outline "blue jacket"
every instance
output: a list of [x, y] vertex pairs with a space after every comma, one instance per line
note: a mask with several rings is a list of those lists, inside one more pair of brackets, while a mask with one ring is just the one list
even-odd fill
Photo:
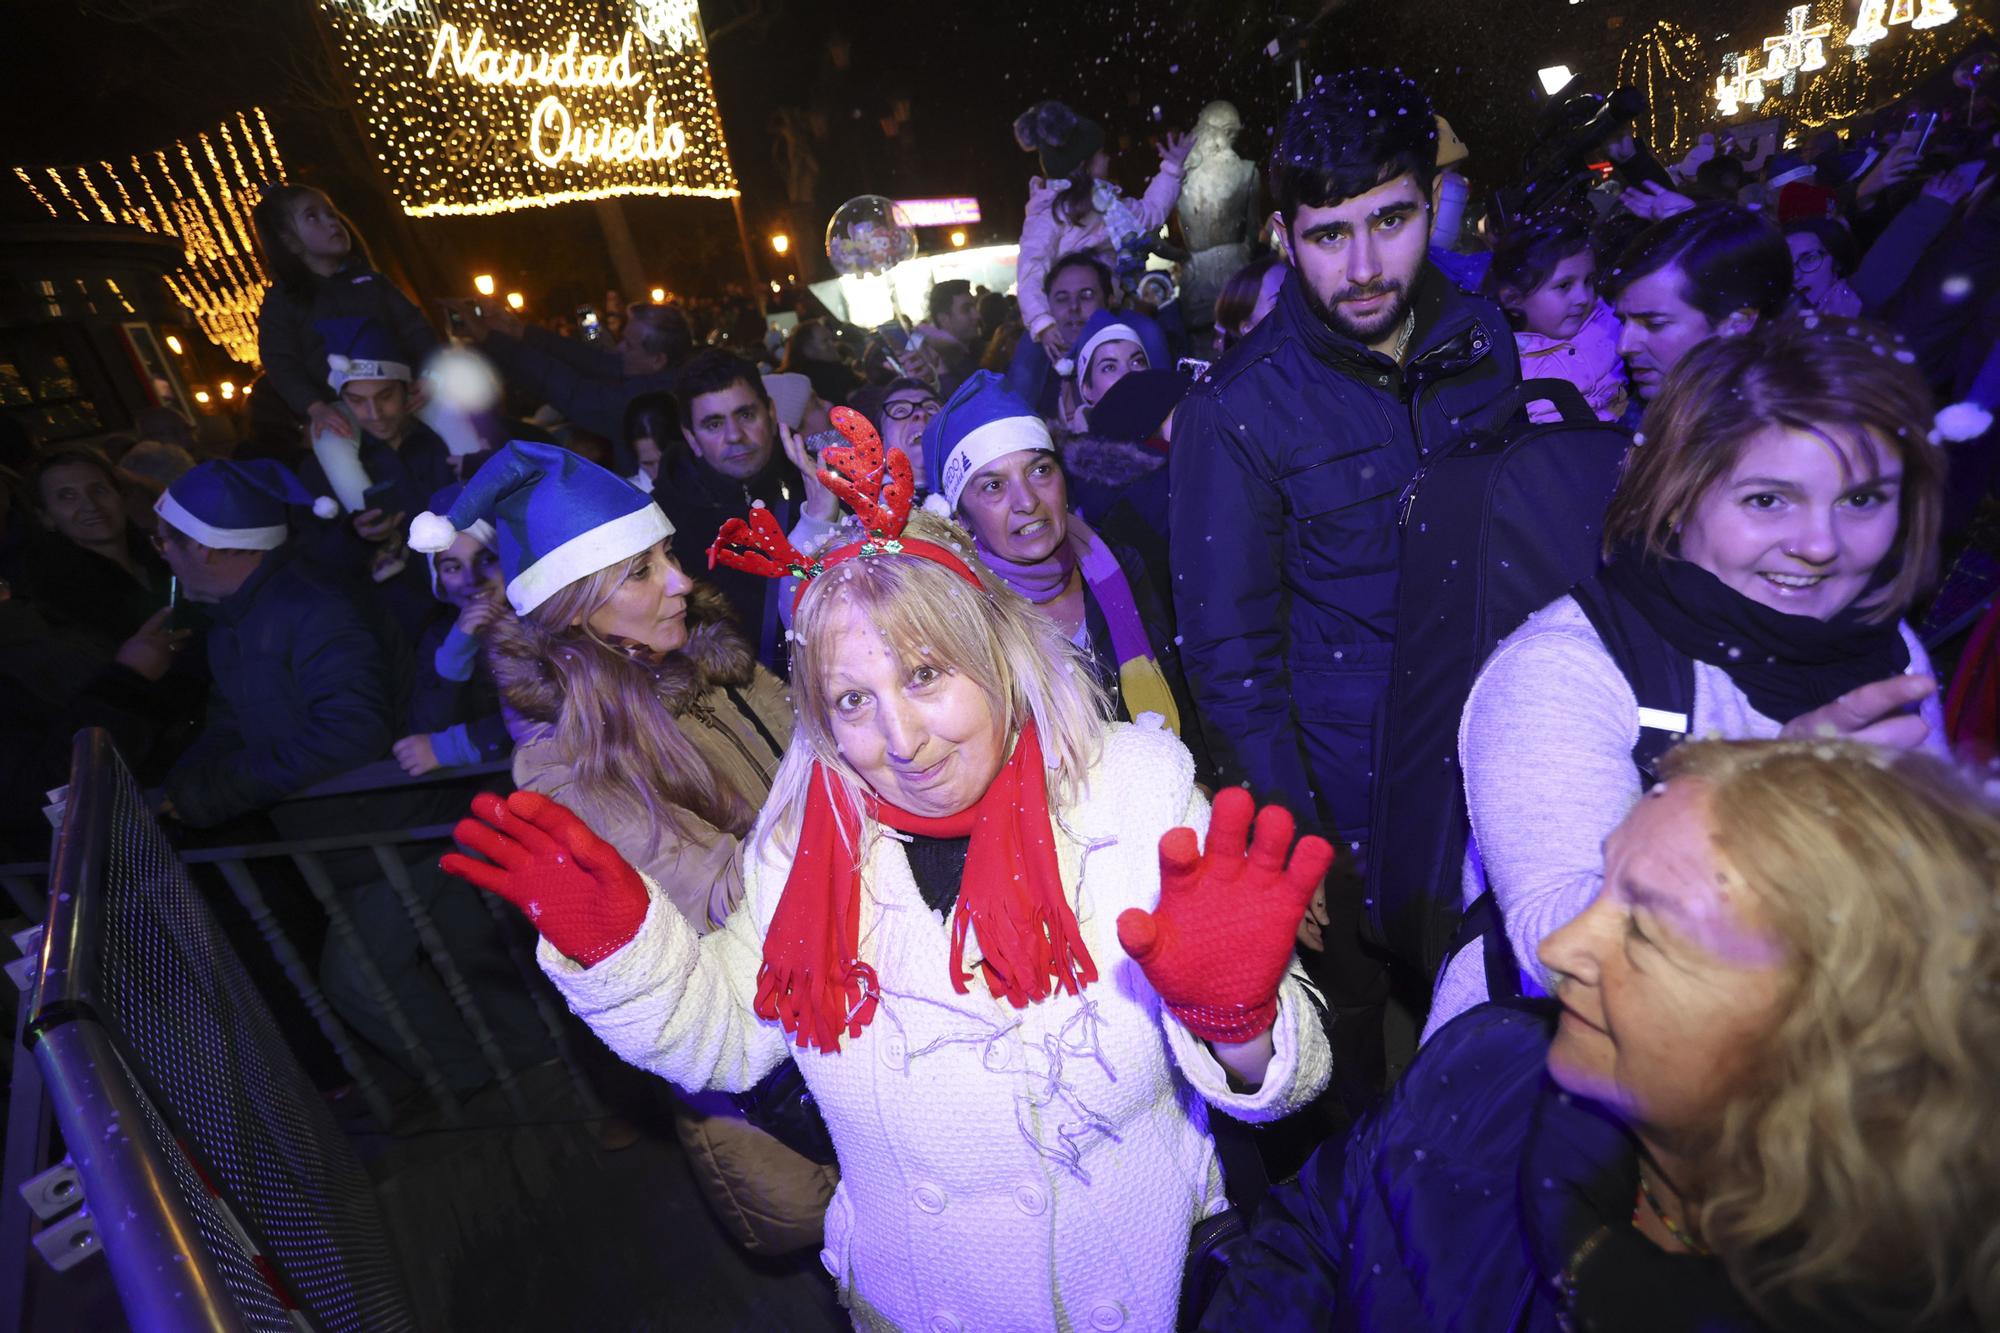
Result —
[[1185, 669], [1221, 780], [1291, 808], [1303, 831], [1333, 832], [1358, 847], [1367, 837], [1373, 727], [1388, 682], [1400, 561], [1399, 498], [1427, 458], [1456, 438], [1458, 420], [1485, 406], [1520, 378], [1513, 337], [1498, 307], [1463, 292], [1427, 265], [1413, 290], [1417, 324], [1406, 366], [1339, 336], [1311, 311], [1296, 273], [1288, 274], [1273, 312], [1198, 383], [1176, 411], [1171, 459], [1169, 547]]
[[[1422, 1050], [1381, 1109], [1357, 1125], [1348, 1143], [1322, 1146], [1294, 1181], [1275, 1188], [1259, 1206], [1247, 1237], [1227, 1255], [1228, 1271], [1199, 1323], [1203, 1330], [1329, 1330], [1390, 1333], [1460, 1330], [1470, 1333], [1553, 1333], [1561, 1327], [1735, 1333], [1759, 1328], [1715, 1261], [1659, 1251], [1628, 1225], [1636, 1190], [1635, 1150], [1622, 1128], [1591, 1103], [1564, 1095], [1544, 1072], [1557, 1009], [1546, 1001], [1517, 1001], [1477, 1006], [1440, 1030]], [[1610, 1217], [1585, 1210], [1580, 1225], [1546, 1202], [1557, 1185], [1577, 1180], [1607, 1182], [1591, 1191], [1616, 1202]], [[1598, 1226], [1606, 1228], [1568, 1298], [1560, 1294], [1555, 1276]]]
[[239, 590], [215, 605], [206, 647], [213, 679], [205, 730], [168, 775], [166, 791], [182, 821], [206, 828], [276, 803], [319, 782], [386, 755], [393, 738], [393, 673], [381, 644], [346, 593], [314, 573], [289, 550], [271, 551]]

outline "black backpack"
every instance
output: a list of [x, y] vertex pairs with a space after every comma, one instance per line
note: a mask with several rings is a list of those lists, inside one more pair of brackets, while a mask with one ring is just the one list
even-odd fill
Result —
[[[1458, 752], [1459, 717], [1478, 671], [1498, 643], [1534, 612], [1592, 576], [1599, 565], [1604, 515], [1632, 440], [1623, 430], [1600, 422], [1574, 386], [1565, 381], [1531, 379], [1503, 394], [1453, 445], [1427, 459], [1405, 491], [1398, 514], [1403, 534], [1397, 629], [1384, 714], [1376, 730], [1367, 903], [1369, 941], [1392, 956], [1408, 994], [1426, 998], [1439, 967], [1461, 939], [1462, 869], [1469, 829]], [[1549, 401], [1562, 412], [1558, 423], [1530, 424], [1524, 413], [1534, 401]]]

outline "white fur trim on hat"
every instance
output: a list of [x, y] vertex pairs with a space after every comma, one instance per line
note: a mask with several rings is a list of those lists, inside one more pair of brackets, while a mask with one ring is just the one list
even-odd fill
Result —
[[952, 510], [956, 511], [962, 491], [973, 474], [1000, 457], [1023, 450], [1054, 451], [1055, 447], [1047, 426], [1040, 418], [1031, 415], [1005, 417], [985, 423], [965, 435], [951, 449], [943, 467], [941, 490]]
[[675, 531], [657, 504], [649, 504], [591, 529], [559, 545], [517, 575], [507, 586], [508, 600], [517, 614], [526, 615], [568, 584], [644, 551]]
[[448, 548], [456, 537], [458, 531], [445, 516], [428, 511], [418, 514], [411, 524], [408, 542], [411, 549], [426, 553], [440, 552]]
[[349, 358], [338, 354], [329, 354], [329, 384], [337, 390], [347, 382], [361, 380], [397, 380], [409, 382], [413, 379], [412, 369], [408, 364], [386, 360], [373, 360]]
[[1945, 441], [1962, 442], [1979, 438], [1991, 428], [1994, 420], [1992, 412], [1976, 402], [1968, 400], [1949, 405], [1939, 410], [1934, 418], [1934, 426], [1938, 435]]
[[1075, 355], [1076, 372], [1080, 377], [1088, 374], [1092, 355], [1098, 348], [1111, 341], [1128, 341], [1144, 346], [1138, 332], [1129, 325], [1122, 323], [1112, 323], [1103, 327], [1092, 337], [1084, 342]]
[[283, 545], [289, 534], [289, 528], [282, 523], [276, 526], [241, 529], [225, 529], [214, 526], [200, 519], [180, 504], [170, 490], [162, 493], [155, 505], [155, 513], [177, 530], [211, 549], [226, 550], [273, 550]]

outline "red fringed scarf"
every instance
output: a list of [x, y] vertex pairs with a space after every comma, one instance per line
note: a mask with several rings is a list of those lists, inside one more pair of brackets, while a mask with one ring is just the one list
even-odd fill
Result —
[[[1072, 995], [1098, 977], [1061, 883], [1048, 805], [1043, 754], [1031, 722], [983, 797], [965, 811], [943, 818], [921, 817], [871, 799], [871, 814], [887, 827], [921, 836], [971, 839], [951, 931], [950, 977], [957, 992], [968, 991], [962, 953], [968, 930], [976, 932], [988, 991], [1020, 1008], [1062, 989]], [[878, 995], [874, 970], [857, 959], [862, 875], [852, 853], [859, 843], [859, 822], [839, 783], [820, 764], [814, 767], [794, 865], [766, 937], [754, 1008], [761, 1017], [778, 1021], [800, 1046], [836, 1053], [843, 1034], [856, 1038], [874, 1017]]]

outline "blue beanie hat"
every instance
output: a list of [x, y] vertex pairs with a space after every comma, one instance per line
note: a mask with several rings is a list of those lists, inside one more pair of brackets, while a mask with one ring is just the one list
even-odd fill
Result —
[[273, 550], [283, 545], [289, 534], [287, 511], [290, 506], [310, 506], [321, 518], [330, 518], [340, 511], [332, 497], [314, 497], [296, 475], [275, 460], [263, 459], [247, 461], [217, 460], [201, 463], [173, 481], [155, 504], [155, 513], [173, 528], [208, 547], [223, 550]]
[[620, 477], [560, 446], [517, 439], [506, 444], [467, 481], [445, 513], [425, 512], [411, 522], [410, 547], [430, 555], [447, 549], [460, 531], [474, 531], [482, 520], [492, 524], [510, 602], [517, 614], [526, 615], [567, 585], [644, 551], [673, 533], [672, 525], [651, 498]]
[[337, 391], [347, 382], [353, 380], [413, 380], [412, 366], [402, 358], [406, 355], [381, 322], [368, 316], [330, 318], [315, 321], [315, 327], [323, 339], [328, 355], [329, 383]]
[[1014, 393], [1000, 374], [984, 370], [972, 373], [923, 432], [923, 449], [928, 468], [938, 480], [936, 494], [942, 497], [947, 513], [955, 512], [964, 487], [974, 473], [1004, 455], [1022, 450], [1055, 451], [1049, 429], [1029, 404]]

